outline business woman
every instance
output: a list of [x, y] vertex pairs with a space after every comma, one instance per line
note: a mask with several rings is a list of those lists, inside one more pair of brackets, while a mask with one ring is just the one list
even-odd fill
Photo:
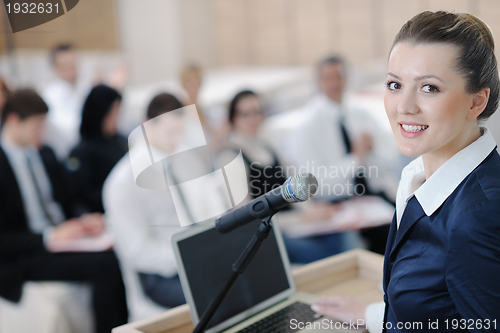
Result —
[[459, 331], [484, 332], [500, 331], [500, 184], [500, 157], [496, 150], [496, 144], [489, 131], [481, 125], [498, 108], [499, 94], [499, 78], [493, 38], [486, 24], [469, 13], [424, 12], [415, 16], [404, 25], [396, 36], [389, 58], [385, 99], [385, 108], [400, 151], [406, 155], [418, 157], [403, 170], [397, 196], [396, 211], [391, 227], [385, 254], [383, 324], [382, 315], [376, 320], [377, 305], [366, 305], [347, 297], [322, 299], [312, 307], [318, 312], [346, 320], [366, 317], [368, 322], [378, 321], [378, 325], [367, 328], [382, 327], [384, 331], [406, 332], [419, 330], [436, 332]]
[[120, 93], [112, 88], [102, 84], [93, 88], [89, 94], [83, 106], [82, 117], [80, 131], [81, 140], [77, 146], [73, 148], [65, 164], [76, 207], [78, 213], [91, 213], [95, 212], [104, 213], [102, 198], [102, 189], [105, 179], [118, 161], [124, 156], [128, 149], [127, 139], [118, 133], [117, 125], [122, 97]]

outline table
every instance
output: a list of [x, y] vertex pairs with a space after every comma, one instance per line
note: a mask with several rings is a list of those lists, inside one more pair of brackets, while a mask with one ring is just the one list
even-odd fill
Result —
[[[356, 249], [293, 269], [293, 274], [298, 291], [306, 292], [318, 295], [347, 295], [354, 296], [366, 302], [379, 302], [383, 300], [383, 293], [380, 288], [383, 274], [383, 256], [363, 249]], [[112, 333], [190, 333], [194, 328], [190, 317], [188, 305], [183, 305], [171, 309], [159, 315], [136, 322], [130, 323], [113, 329]]]

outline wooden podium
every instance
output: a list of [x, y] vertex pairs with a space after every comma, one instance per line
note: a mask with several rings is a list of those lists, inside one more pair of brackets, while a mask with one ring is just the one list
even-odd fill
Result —
[[[298, 291], [306, 292], [318, 295], [351, 295], [367, 302], [379, 302], [383, 300], [383, 294], [379, 287], [383, 274], [383, 256], [361, 249], [356, 249], [309, 264], [305, 265], [293, 270], [293, 274]], [[130, 323], [113, 329], [112, 333], [190, 333], [194, 328], [190, 317], [188, 305], [183, 305], [166, 311], [162, 314], [136, 322]]]

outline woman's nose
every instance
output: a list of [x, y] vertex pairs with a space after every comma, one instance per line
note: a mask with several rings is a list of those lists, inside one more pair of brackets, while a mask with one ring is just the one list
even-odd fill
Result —
[[397, 112], [401, 114], [414, 114], [419, 112], [419, 110], [415, 94], [411, 91], [407, 90], [402, 92], [400, 96], [401, 96], [397, 107]]

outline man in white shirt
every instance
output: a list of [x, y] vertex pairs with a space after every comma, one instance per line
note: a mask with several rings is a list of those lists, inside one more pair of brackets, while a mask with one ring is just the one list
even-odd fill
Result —
[[53, 148], [59, 160], [64, 160], [68, 155], [70, 151], [79, 141], [79, 130], [81, 119], [81, 113], [84, 101], [90, 91], [91, 83], [83, 79], [78, 75], [77, 66], [77, 53], [74, 47], [70, 44], [62, 44], [55, 47], [51, 52], [51, 62], [54, 70], [55, 78], [42, 93], [42, 97], [49, 107], [49, 112], [47, 116], [47, 130], [45, 134], [45, 142]]
[[[181, 189], [173, 190], [169, 186], [165, 189], [165, 174], [172, 183], [179, 183], [195, 169], [199, 169], [199, 161], [188, 163], [176, 163], [175, 153], [184, 139], [185, 118], [179, 101], [172, 95], [164, 93], [156, 96], [150, 103], [147, 113], [148, 122], [143, 125], [143, 133], [147, 133], [147, 148], [139, 143], [134, 144], [126, 155], [122, 158], [111, 172], [105, 183], [103, 193], [104, 206], [106, 211], [106, 221], [115, 240], [115, 247], [122, 265], [132, 271], [133, 276], [125, 274], [126, 285], [132, 287], [137, 276], [145, 294], [156, 303], [165, 307], [172, 307], [185, 303], [184, 297], [177, 273], [177, 267], [171, 243], [171, 239], [174, 234], [183, 230], [181, 221], [195, 221], [196, 213], [200, 211], [209, 211], [211, 204], [210, 196], [201, 191], [194, 193], [183, 193]], [[132, 161], [142, 163], [135, 158], [144, 155], [147, 161], [152, 156], [170, 156], [152, 166], [158, 166], [159, 176], [148, 182], [148, 188], [139, 187], [134, 178], [134, 166]]]
[[[306, 170], [317, 176], [319, 183], [319, 190], [315, 197], [321, 201], [334, 202], [351, 198], [358, 195], [373, 194], [384, 194], [387, 189], [394, 188], [398, 181], [388, 182], [385, 166], [391, 161], [391, 149], [386, 148], [391, 146], [385, 142], [386, 138], [376, 127], [376, 123], [366, 111], [347, 104], [344, 99], [344, 94], [347, 81], [346, 66], [342, 58], [335, 56], [324, 59], [320, 62], [318, 68], [318, 85], [320, 92], [306, 105], [304, 110], [307, 114], [304, 122], [293, 135], [293, 145], [292, 158], [298, 170], [302, 172]], [[367, 232], [370, 250], [383, 253], [388, 230], [388, 226], [381, 229], [377, 228]], [[388, 133], [387, 138], [393, 138]], [[345, 250], [351, 247], [346, 245]]]
[[[360, 195], [370, 192], [377, 192], [386, 190], [381, 167], [385, 165], [383, 151], [379, 146], [383, 145], [385, 139], [376, 126], [376, 122], [365, 110], [352, 106], [345, 101], [344, 95], [347, 82], [346, 68], [343, 58], [335, 56], [324, 59], [320, 62], [318, 68], [318, 82], [319, 92], [305, 107], [306, 118], [293, 136], [293, 148], [292, 157], [297, 167], [305, 167], [320, 180], [320, 187], [316, 197], [328, 201], [334, 201], [351, 197], [355, 194]], [[366, 184], [359, 184], [356, 179], [362, 172]], [[388, 137], [392, 139], [389, 132]]]

